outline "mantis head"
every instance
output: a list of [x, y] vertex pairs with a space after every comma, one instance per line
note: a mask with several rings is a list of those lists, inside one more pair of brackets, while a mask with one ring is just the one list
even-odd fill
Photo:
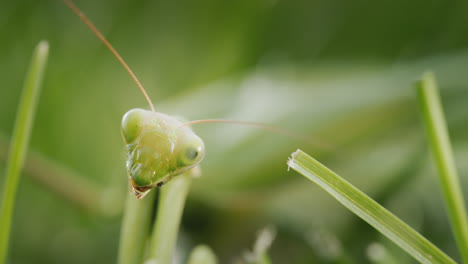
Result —
[[202, 160], [205, 154], [205, 149], [204, 142], [187, 126], [183, 126], [183, 123], [171, 116], [151, 111], [140, 109], [132, 109], [123, 116], [121, 127], [123, 136], [127, 149], [127, 160], [126, 165], [129, 178], [132, 189], [137, 198], [142, 198], [151, 188], [162, 185], [168, 181], [174, 176], [184, 172], [198, 165]]

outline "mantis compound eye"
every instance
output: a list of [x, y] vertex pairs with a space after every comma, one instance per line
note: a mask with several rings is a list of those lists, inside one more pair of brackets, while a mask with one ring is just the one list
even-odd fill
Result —
[[145, 110], [141, 109], [134, 109], [130, 110], [123, 116], [121, 126], [122, 133], [127, 144], [133, 142], [139, 136], [143, 126], [145, 114]]
[[183, 148], [179, 155], [179, 165], [182, 166], [192, 166], [198, 164], [203, 158], [205, 154], [205, 147], [203, 141], [197, 137], [196, 137]]
[[186, 155], [186, 159], [190, 161], [196, 160], [196, 159], [200, 153], [201, 151], [201, 149], [198, 149], [196, 148], [191, 147], [187, 149], [185, 153]]

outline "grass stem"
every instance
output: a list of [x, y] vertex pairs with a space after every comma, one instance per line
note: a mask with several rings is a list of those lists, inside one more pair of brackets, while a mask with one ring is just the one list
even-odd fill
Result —
[[29, 143], [30, 136], [33, 125], [34, 116], [40, 93], [40, 86], [45, 69], [48, 55], [48, 43], [42, 40], [36, 47], [32, 59], [29, 70], [27, 74], [17, 114], [11, 143], [9, 153], [9, 160], [7, 164], [5, 182], [3, 188], [3, 192], [2, 205], [0, 213], [0, 264], [2, 264], [6, 262], [10, 234], [17, 189], [21, 170], [23, 166]]
[[426, 73], [421, 80], [417, 84], [417, 91], [421, 113], [423, 117], [428, 138], [439, 173], [439, 179], [454, 235], [463, 261], [464, 263], [468, 263], [468, 222], [465, 204], [455, 163], [451, 144], [440, 98], [435, 78], [432, 73]]

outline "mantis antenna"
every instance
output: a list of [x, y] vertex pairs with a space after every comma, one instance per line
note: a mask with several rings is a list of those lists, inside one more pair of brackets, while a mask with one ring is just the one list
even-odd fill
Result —
[[110, 43], [86, 16], [71, 0], [64, 0], [65, 3], [71, 8], [73, 12], [77, 14], [80, 18], [93, 32], [104, 44], [113, 54], [117, 59], [123, 66], [137, 85], [143, 94], [149, 105], [152, 111], [155, 112], [155, 109], [153, 104], [145, 89], [141, 83], [131, 69], [124, 60], [119, 54], [113, 47]]
[[183, 123], [180, 127], [190, 126], [190, 125], [206, 123], [217, 123], [236, 124], [264, 129], [282, 135], [293, 138], [300, 141], [314, 146], [319, 147], [325, 150], [330, 150], [333, 148], [327, 144], [321, 143], [318, 142], [302, 135], [298, 134], [286, 129], [270, 125], [255, 122], [243, 121], [228, 120], [220, 119], [204, 119], [202, 120], [196, 120]]
[[[87, 17], [71, 0], [63, 0], [70, 8], [73, 12], [77, 14], [80, 18], [91, 30], [104, 44], [113, 54], [126, 70], [137, 85], [147, 101], [152, 111], [152, 112], [156, 112], [153, 104], [147, 92], [141, 83], [131, 69], [120, 55], [103, 35]], [[248, 126], [255, 127], [267, 130], [296, 139], [303, 142], [313, 145], [318, 146], [324, 149], [330, 150], [330, 147], [324, 144], [316, 142], [312, 142], [309, 138], [295, 133], [289, 130], [269, 125], [259, 123], [244, 121], [238, 121], [218, 119], [205, 119], [203, 120], [197, 120], [188, 122], [181, 125], [180, 127], [189, 126], [189, 125], [205, 123], [217, 123], [238, 124]]]

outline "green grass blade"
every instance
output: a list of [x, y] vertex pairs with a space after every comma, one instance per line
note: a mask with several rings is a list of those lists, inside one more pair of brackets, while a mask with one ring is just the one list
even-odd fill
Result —
[[48, 43], [42, 40], [35, 49], [27, 76], [25, 82], [19, 106], [16, 118], [15, 125], [9, 152], [9, 160], [7, 164], [6, 175], [3, 191], [2, 205], [0, 217], [0, 264], [5, 263], [8, 250], [9, 237], [14, 206], [19, 178], [26, 154], [32, 128], [33, 124], [34, 116], [40, 92], [40, 86], [45, 69], [48, 55]]
[[298, 151], [292, 154], [292, 158], [288, 162], [289, 166], [304, 176], [317, 184], [331, 195], [347, 208], [382, 233], [421, 263], [456, 263], [452, 259], [413, 229], [397, 217], [331, 170], [299, 149]]
[[144, 251], [146, 246], [150, 231], [152, 217], [154, 210], [155, 199], [157, 190], [153, 190], [148, 193], [144, 199], [138, 200], [135, 197], [132, 193], [128, 192], [121, 229], [118, 257], [118, 263], [121, 264], [142, 263], [144, 255]]
[[439, 179], [443, 193], [446, 206], [449, 216], [456, 241], [464, 263], [468, 263], [468, 222], [465, 204], [453, 156], [452, 147], [450, 141], [446, 123], [440, 98], [435, 78], [432, 73], [426, 73], [416, 87], [422, 115], [424, 119], [424, 123], [429, 140], [439, 173]]

